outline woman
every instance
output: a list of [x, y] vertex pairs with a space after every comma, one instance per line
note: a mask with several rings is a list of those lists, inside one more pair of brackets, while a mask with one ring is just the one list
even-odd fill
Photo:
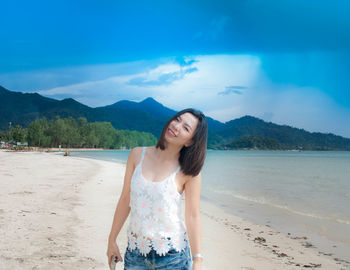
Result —
[[[206, 155], [208, 130], [206, 118], [202, 112], [189, 108], [176, 113], [165, 125], [156, 146], [146, 147], [136, 147], [131, 150], [127, 162], [123, 189], [115, 211], [113, 222], [108, 241], [108, 248], [107, 253], [109, 266], [111, 264], [112, 254], [116, 254], [116, 261], [123, 261], [117, 244], [116, 239], [130, 212], [130, 221], [127, 232], [128, 238], [128, 245], [125, 252], [124, 265], [124, 270], [143, 269], [175, 269], [202, 270], [201, 239], [200, 202], [201, 172]], [[185, 220], [182, 215], [181, 202], [185, 191]]]

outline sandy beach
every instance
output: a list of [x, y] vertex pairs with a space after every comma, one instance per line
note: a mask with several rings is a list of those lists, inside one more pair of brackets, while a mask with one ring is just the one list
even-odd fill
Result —
[[[122, 189], [125, 165], [120, 163], [73, 157], [64, 157], [62, 153], [30, 152], [9, 152], [1, 150], [0, 158], [0, 269], [8, 270], [23, 269], [108, 269], [106, 252], [108, 235], [110, 230], [114, 212]], [[320, 252], [308, 242], [307, 236], [295, 236], [283, 234], [265, 225], [253, 224], [239, 217], [227, 213], [202, 199], [201, 204], [201, 212], [203, 236], [202, 240], [203, 270], [230, 269], [269, 269], [350, 269], [348, 262], [335, 259]], [[126, 235], [127, 219], [117, 239], [121, 254], [124, 255], [127, 243]], [[117, 269], [123, 269], [123, 263], [118, 263]]]

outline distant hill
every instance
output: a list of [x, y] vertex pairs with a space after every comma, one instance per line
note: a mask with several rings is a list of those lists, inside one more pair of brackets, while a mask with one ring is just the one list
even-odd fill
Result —
[[173, 110], [168, 108], [167, 108], [149, 96], [148, 98], [147, 98], [140, 102], [135, 102], [127, 100], [122, 100], [115, 103], [114, 104], [102, 107], [98, 107], [97, 109], [101, 108], [108, 109], [113, 109], [132, 110], [139, 110], [144, 111], [155, 117], [157, 117], [160, 115], [167, 118], [171, 117], [171, 116], [177, 112]]
[[285, 125], [278, 125], [270, 122], [266, 122], [258, 118], [251, 116], [245, 116], [240, 118], [226, 122], [224, 127], [217, 132], [218, 135], [225, 139], [226, 143], [223, 144], [229, 144], [242, 138], [245, 136], [256, 136], [262, 138], [272, 139], [287, 149], [321, 150], [350, 150], [350, 139], [335, 135], [331, 133], [309, 132], [302, 129], [292, 127]]
[[13, 125], [20, 125], [24, 127], [28, 127], [29, 123], [36, 119], [44, 116], [49, 119], [53, 118], [57, 115], [61, 115], [61, 118], [71, 116], [75, 118], [81, 116], [88, 118], [92, 116], [94, 112], [93, 109], [70, 98], [64, 99], [60, 101], [42, 96], [36, 93], [30, 93], [12, 92], [0, 86], [0, 98], [1, 102], [0, 111], [0, 129], [7, 129], [9, 122], [12, 122]]
[[246, 135], [242, 137], [232, 141], [232, 142], [227, 144], [223, 144], [218, 147], [218, 149], [252, 149], [273, 150], [281, 150], [288, 149], [281, 144], [276, 140], [274, 139], [251, 135]]
[[[133, 130], [149, 132], [158, 138], [165, 123], [176, 111], [164, 106], [153, 98], [149, 97], [140, 102], [122, 100], [110, 105], [94, 108], [82, 104], [71, 98], [59, 100], [44, 97], [36, 93], [24, 93], [11, 91], [0, 86], [0, 129], [6, 130], [10, 121], [13, 126], [20, 125], [26, 129], [31, 121], [45, 116], [48, 120], [53, 119], [58, 115], [62, 118], [72, 116], [73, 118], [84, 117], [90, 122], [99, 121], [109, 121], [116, 129]], [[207, 116], [209, 130], [208, 147], [218, 149], [240, 149], [244, 148], [263, 149], [293, 149], [316, 150], [350, 150], [350, 139], [328, 133], [311, 132], [285, 125], [278, 125], [270, 122], [266, 122], [258, 118], [249, 115], [223, 123]]]

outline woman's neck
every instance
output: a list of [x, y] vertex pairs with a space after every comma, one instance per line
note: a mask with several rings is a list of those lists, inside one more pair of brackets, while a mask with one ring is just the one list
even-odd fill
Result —
[[182, 149], [178, 146], [172, 145], [167, 144], [169, 145], [163, 150], [162, 150], [159, 148], [154, 147], [154, 150], [156, 158], [161, 162], [178, 161], [180, 154], [180, 150]]

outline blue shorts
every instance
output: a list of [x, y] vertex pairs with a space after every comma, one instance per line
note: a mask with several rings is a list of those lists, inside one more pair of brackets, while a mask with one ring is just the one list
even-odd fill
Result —
[[192, 260], [190, 252], [190, 248], [188, 244], [187, 244], [186, 248], [180, 252], [171, 247], [167, 254], [163, 256], [157, 254], [155, 250], [152, 249], [146, 256], [142, 255], [137, 248], [132, 251], [130, 251], [127, 246], [124, 258], [124, 270], [172, 270], [192, 270]]

